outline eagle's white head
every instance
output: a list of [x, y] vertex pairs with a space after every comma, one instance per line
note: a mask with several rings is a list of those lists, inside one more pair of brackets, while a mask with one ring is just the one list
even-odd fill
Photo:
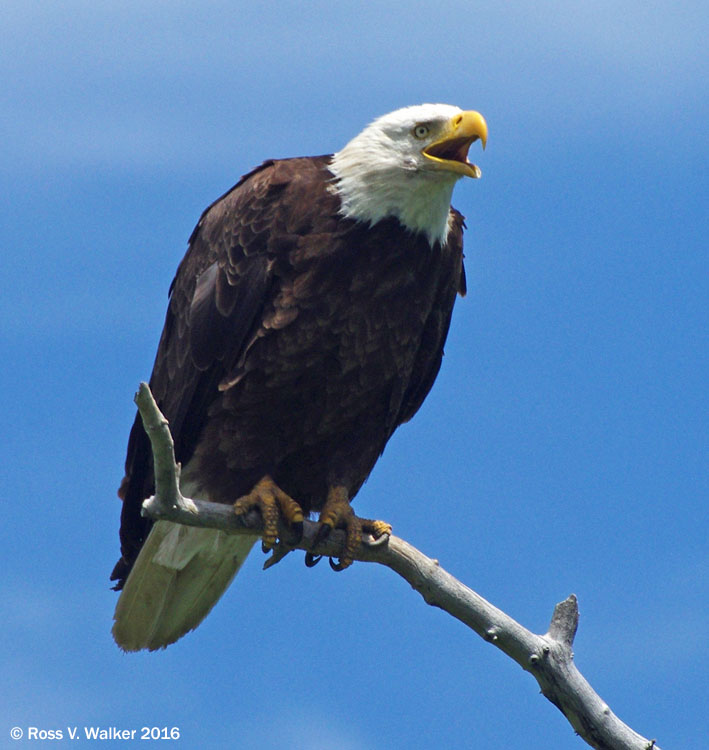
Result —
[[343, 216], [372, 223], [393, 215], [410, 231], [424, 233], [432, 244], [436, 241], [445, 242], [449, 231], [450, 203], [454, 185], [462, 177], [480, 177], [481, 170], [467, 160], [468, 150], [473, 141], [480, 140], [484, 149], [487, 139], [487, 125], [482, 115], [474, 111], [464, 111], [454, 106], [442, 104], [425, 104], [400, 109], [377, 119], [332, 157], [330, 169], [335, 176], [333, 188], [341, 200]]

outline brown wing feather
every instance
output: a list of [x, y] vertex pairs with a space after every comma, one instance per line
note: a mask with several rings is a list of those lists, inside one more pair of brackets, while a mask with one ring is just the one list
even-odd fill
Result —
[[[156, 401], [170, 423], [178, 462], [185, 464], [193, 454], [210, 403], [215, 397], [220, 382], [239, 359], [245, 343], [260, 320], [272, 280], [272, 269], [279, 256], [291, 247], [282, 241], [287, 233], [280, 233], [281, 244], [272, 241], [281, 193], [307, 161], [317, 161], [319, 168], [326, 156], [313, 159], [268, 161], [242, 178], [235, 186], [205, 210], [190, 238], [188, 250], [170, 287], [170, 300], [150, 382]], [[124, 479], [118, 492], [123, 501], [121, 517], [121, 557], [112, 574], [120, 589], [150, 529], [151, 522], [140, 515], [142, 501], [153, 493], [153, 475], [150, 445], [138, 414], [129, 437]]]

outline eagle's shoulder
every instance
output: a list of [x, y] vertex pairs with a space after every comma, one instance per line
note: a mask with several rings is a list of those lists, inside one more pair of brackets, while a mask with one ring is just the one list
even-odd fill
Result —
[[[275, 317], [269, 324], [281, 325], [286, 318], [291, 320], [296, 310], [281, 310], [277, 300], [285, 278], [294, 279], [307, 265], [331, 251], [336, 244], [333, 239], [344, 221], [339, 214], [339, 199], [331, 191], [332, 174], [328, 169], [330, 155], [266, 161], [243, 177], [204, 211], [190, 237], [188, 249], [171, 284], [169, 304], [154, 366], [151, 387], [158, 402], [170, 421], [178, 443], [184, 419], [195, 410], [194, 395], [214, 388], [238, 360], [248, 342], [265, 320]], [[190, 436], [185, 452], [189, 455], [192, 440]]]
[[457, 292], [463, 297], [467, 294], [467, 284], [464, 264], [463, 237], [464, 230], [466, 229], [465, 218], [458, 210], [451, 206], [450, 212], [449, 231], [446, 244], [446, 248], [454, 263], [460, 263], [460, 274]]
[[214, 244], [218, 248], [230, 243], [248, 247], [253, 236], [267, 231], [291, 231], [295, 228], [277, 221], [295, 213], [306, 216], [322, 215], [325, 204], [334, 202], [328, 186], [332, 179], [328, 166], [331, 155], [313, 157], [301, 157], [268, 160], [241, 177], [237, 183], [208, 206], [203, 212], [189, 239], [190, 248], [201, 238]]

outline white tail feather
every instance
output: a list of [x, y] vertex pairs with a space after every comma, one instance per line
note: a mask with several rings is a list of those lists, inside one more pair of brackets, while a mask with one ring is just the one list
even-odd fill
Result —
[[159, 520], [154, 525], [134, 565], [118, 600], [114, 616], [113, 636], [117, 644], [126, 651], [153, 650], [166, 647], [197, 626], [211, 610], [237, 573], [258, 537], [239, 535], [230, 535], [218, 530], [189, 527]]

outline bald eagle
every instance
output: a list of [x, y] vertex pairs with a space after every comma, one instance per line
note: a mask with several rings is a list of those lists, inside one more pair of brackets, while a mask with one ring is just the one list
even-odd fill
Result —
[[[481, 170], [467, 159], [470, 143], [487, 140], [487, 124], [479, 113], [447, 105], [423, 105], [404, 108], [377, 119], [334, 155], [265, 161], [203, 212], [170, 288], [169, 304], [150, 382], [156, 401], [169, 421], [182, 471], [181, 484], [185, 496], [233, 505], [238, 514], [258, 507], [264, 519], [263, 544], [275, 544], [279, 515], [297, 535], [307, 514], [319, 510], [320, 540], [333, 528], [344, 528], [347, 540], [336, 570], [348, 566], [363, 531], [381, 535], [387, 524], [358, 518], [349, 506], [397, 427], [415, 415], [438, 375], [456, 294], [464, 295], [463, 218], [450, 204], [453, 187], [462, 176], [478, 178]], [[111, 575], [121, 593], [115, 612], [114, 639], [123, 650], [158, 649], [175, 641], [204, 619], [238, 571], [257, 538], [143, 519], [140, 505], [154, 490], [151, 448], [138, 416], [129, 437], [121, 499], [121, 556]]]

